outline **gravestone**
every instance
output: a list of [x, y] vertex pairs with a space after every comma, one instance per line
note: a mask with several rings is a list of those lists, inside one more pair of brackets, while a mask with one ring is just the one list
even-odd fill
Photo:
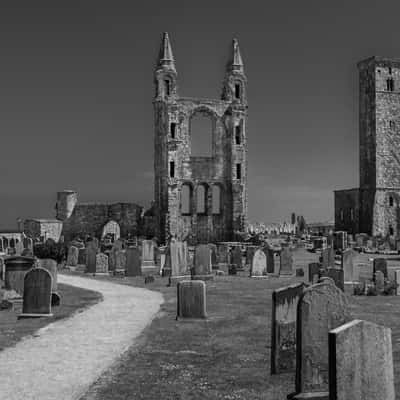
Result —
[[355, 255], [353, 250], [352, 249], [348, 249], [348, 250], [343, 251], [341, 257], [341, 263], [342, 269], [344, 272], [344, 281], [347, 282], [351, 282], [355, 281], [354, 266], [354, 257]]
[[70, 246], [69, 251], [68, 249], [67, 264], [69, 266], [73, 266], [73, 267], [77, 266], [78, 262], [78, 255], [79, 251], [77, 247], [73, 246]]
[[108, 257], [106, 254], [102, 253], [98, 253], [96, 256], [96, 274], [108, 274]]
[[293, 267], [293, 255], [291, 251], [288, 247], [284, 247], [281, 251], [280, 256], [280, 266], [279, 275], [288, 275], [290, 276], [294, 274]]
[[176, 319], [183, 318], [206, 318], [206, 287], [205, 282], [198, 280], [194, 281], [182, 281], [178, 282], [177, 287], [177, 315]]
[[218, 270], [219, 267], [218, 262], [218, 257], [217, 246], [214, 244], [209, 244], [209, 246], [211, 253], [211, 261], [212, 269], [214, 270]]
[[373, 273], [374, 273], [378, 271], [382, 271], [384, 275], [385, 279], [386, 278], [388, 277], [387, 264], [387, 260], [383, 258], [375, 258], [373, 261]]
[[136, 247], [128, 247], [126, 251], [126, 276], [141, 276], [142, 274], [140, 257], [140, 253], [138, 248]]
[[328, 383], [328, 332], [349, 321], [350, 317], [347, 300], [343, 292], [335, 286], [331, 278], [325, 277], [320, 280], [320, 282], [305, 289], [299, 300], [297, 319], [296, 356], [296, 369], [295, 392], [287, 397], [298, 400], [308, 398], [312, 399], [329, 400]]
[[154, 257], [154, 241], [152, 240], [143, 240], [141, 244], [142, 250], [142, 256], [141, 263], [142, 273], [145, 274], [150, 273], [148, 274], [155, 273], [157, 269], [157, 267], [155, 264]]
[[241, 247], [239, 246], [234, 246], [231, 251], [230, 258], [230, 265], [233, 266], [237, 270], [235, 271], [242, 270], [242, 254]]
[[224, 244], [220, 244], [219, 246], [218, 244], [218, 257], [219, 267], [223, 267], [227, 265], [229, 262], [229, 249], [228, 245]]
[[266, 277], [267, 273], [267, 265], [266, 256], [264, 252], [260, 249], [258, 249], [254, 252], [250, 272], [250, 277]]
[[310, 263], [308, 266], [308, 277], [309, 283], [315, 284], [318, 281], [320, 273], [321, 264], [319, 263]]
[[300, 283], [278, 289], [273, 292], [272, 297], [272, 313], [271, 336], [271, 375], [288, 372], [295, 371], [296, 363], [296, 332], [297, 306], [301, 295], [306, 287], [304, 283]]
[[186, 280], [191, 279], [190, 275], [190, 271], [188, 267], [188, 250], [186, 242], [176, 241], [171, 241], [167, 253], [165, 270], [171, 270], [170, 275], [169, 284], [175, 284], [181, 280]]
[[330, 400], [395, 400], [394, 378], [392, 348], [391, 329], [376, 324], [368, 321], [354, 320], [329, 332], [329, 382]]
[[212, 280], [213, 276], [211, 273], [212, 269], [211, 260], [211, 252], [208, 244], [198, 244], [195, 249], [192, 272], [192, 279], [197, 280]]
[[24, 284], [23, 305], [22, 314], [20, 314], [18, 318], [38, 317], [47, 316], [52, 316], [51, 311], [52, 278], [49, 272], [45, 268], [34, 268], [27, 272], [24, 279]]
[[329, 268], [333, 268], [335, 265], [335, 252], [333, 248], [332, 247], [328, 247], [324, 249], [323, 248], [321, 255], [322, 261], [321, 259], [322, 267], [322, 268], [326, 269]]
[[98, 246], [97, 248], [95, 241], [90, 241], [89, 243], [88, 241], [85, 251], [86, 251], [86, 255], [85, 259], [86, 263], [86, 273], [91, 273], [95, 274], [96, 272], [96, 258], [98, 250]]
[[126, 265], [126, 251], [124, 250], [116, 250], [115, 255], [115, 272], [120, 274], [125, 273]]
[[86, 249], [83, 247], [78, 249], [78, 265], [86, 265]]
[[272, 248], [267, 245], [267, 246], [264, 247], [263, 250], [266, 256], [267, 268], [267, 273], [270, 274], [274, 274], [275, 272], [275, 261], [274, 252]]
[[382, 271], [379, 270], [375, 272], [374, 276], [374, 280], [376, 291], [379, 293], [383, 292], [384, 288], [384, 283], [385, 279], [384, 275]]
[[397, 285], [396, 291], [396, 295], [400, 295], [400, 270], [396, 270], [395, 273], [395, 281]]

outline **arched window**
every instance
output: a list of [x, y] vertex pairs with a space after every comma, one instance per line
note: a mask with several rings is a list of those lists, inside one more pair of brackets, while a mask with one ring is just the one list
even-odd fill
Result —
[[235, 86], [235, 97], [236, 99], [240, 99], [241, 97], [241, 87], [240, 83], [236, 83]]
[[205, 214], [207, 210], [206, 203], [207, 193], [207, 189], [205, 185], [200, 185], [197, 187], [196, 206], [196, 210], [197, 214]]
[[183, 184], [182, 186], [181, 193], [181, 214], [184, 215], [190, 215], [191, 213], [191, 206], [192, 190], [191, 186], [187, 184]]
[[241, 123], [239, 123], [239, 124], [235, 126], [235, 143], [236, 145], [240, 145], [241, 143], [242, 134], [242, 130]]
[[175, 163], [174, 161], [170, 161], [170, 177], [173, 178], [175, 177]]
[[190, 136], [191, 156], [202, 156], [211, 157], [213, 148], [213, 133], [215, 129], [215, 122], [212, 117], [208, 114], [200, 111], [196, 113], [191, 117], [190, 122], [189, 131], [190, 129]]
[[394, 230], [392, 226], [390, 224], [389, 227], [389, 235], [392, 236], [394, 235]]
[[343, 221], [344, 219], [344, 212], [342, 208], [340, 211], [340, 220]]
[[212, 214], [220, 214], [221, 212], [221, 188], [217, 185], [213, 185], [212, 190]]
[[389, 198], [389, 206], [392, 207], [394, 203], [393, 197], [391, 195]]
[[170, 96], [171, 92], [171, 83], [169, 79], [165, 79], [164, 81], [165, 93], [166, 96]]

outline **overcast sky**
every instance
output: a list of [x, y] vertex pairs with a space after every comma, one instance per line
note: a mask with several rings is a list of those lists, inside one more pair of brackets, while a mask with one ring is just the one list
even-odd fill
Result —
[[333, 218], [333, 190], [358, 186], [358, 80], [356, 61], [374, 55], [400, 57], [400, 2], [392, 1], [263, 1], [174, 1], [144, 2], [112, 0], [106, 1], [2, 0], [0, 4], [0, 124], [1, 149], [0, 170], [0, 227], [15, 227], [17, 217], [53, 217], [56, 191], [66, 189], [77, 189], [80, 201], [131, 201], [147, 206], [153, 198], [153, 70], [163, 31], [169, 31], [178, 73], [179, 94], [183, 96], [219, 98], [231, 38], [238, 38], [248, 80], [248, 155], [249, 219], [270, 222], [288, 219], [292, 211], [304, 215], [308, 222]]

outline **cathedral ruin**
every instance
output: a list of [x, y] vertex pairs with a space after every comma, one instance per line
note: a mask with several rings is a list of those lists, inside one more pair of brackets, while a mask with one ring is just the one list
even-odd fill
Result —
[[[247, 81], [238, 42], [234, 39], [223, 82], [221, 99], [207, 99], [180, 97], [178, 93], [177, 71], [168, 34], [164, 33], [154, 76], [155, 87], [154, 108], [155, 132], [155, 156], [154, 160], [155, 182], [155, 212], [157, 235], [162, 242], [172, 237], [180, 239], [188, 239], [193, 242], [213, 242], [233, 240], [236, 234], [244, 231], [247, 224], [247, 137], [246, 129], [247, 115]], [[210, 156], [193, 156], [192, 151], [192, 140], [191, 129], [192, 119], [198, 114], [208, 117], [212, 120], [212, 148]]]
[[358, 63], [359, 75], [359, 127], [360, 187], [355, 189], [335, 191], [335, 230], [347, 230], [350, 233], [365, 233], [375, 236], [400, 236], [400, 85], [400, 60], [378, 57], [372, 57]]

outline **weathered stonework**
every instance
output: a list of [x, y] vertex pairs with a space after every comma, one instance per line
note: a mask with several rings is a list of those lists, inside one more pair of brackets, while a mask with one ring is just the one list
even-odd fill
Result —
[[135, 236], [140, 233], [141, 223], [142, 207], [133, 203], [114, 203], [110, 204], [100, 203], [78, 203], [76, 193], [67, 191], [58, 193], [58, 199], [56, 207], [58, 219], [62, 220], [62, 234], [67, 242], [82, 234], [88, 234], [93, 235], [99, 238], [102, 237], [103, 230], [106, 224], [111, 221], [115, 221], [119, 225], [121, 237]]
[[[232, 59], [228, 62], [221, 100], [214, 100], [179, 97], [177, 89], [177, 74], [168, 35], [164, 34], [155, 75], [156, 94], [154, 99], [155, 135], [155, 157], [154, 161], [155, 179], [155, 214], [158, 237], [163, 241], [173, 236], [180, 240], [189, 238], [194, 242], [208, 242], [232, 240], [235, 232], [244, 230], [247, 223], [247, 150], [246, 125], [247, 115], [246, 78], [237, 41], [233, 41]], [[191, 155], [191, 119], [199, 113], [210, 117], [212, 121], [212, 157], [195, 157]], [[199, 213], [196, 204], [196, 200], [203, 189], [205, 194], [205, 209]], [[220, 197], [220, 206], [218, 210], [213, 208], [213, 194]], [[189, 198], [188, 208], [182, 206], [184, 188]]]
[[400, 236], [400, 87], [400, 60], [377, 57], [372, 57], [358, 63], [360, 88], [359, 101], [360, 171], [360, 188], [356, 189], [335, 191], [335, 230], [345, 230], [351, 233], [367, 233], [371, 235], [394, 236]]

